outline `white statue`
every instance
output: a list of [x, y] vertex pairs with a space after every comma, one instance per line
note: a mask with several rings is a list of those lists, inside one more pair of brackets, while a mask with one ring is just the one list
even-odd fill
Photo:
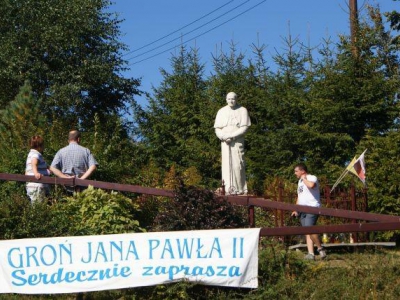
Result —
[[226, 97], [227, 105], [219, 110], [216, 117], [214, 126], [216, 135], [220, 139], [221, 143], [222, 167], [222, 179], [225, 185], [225, 191], [229, 194], [247, 195], [247, 187], [245, 171], [244, 152], [244, 135], [251, 123], [247, 109], [237, 104], [237, 95], [233, 92], [229, 92]]

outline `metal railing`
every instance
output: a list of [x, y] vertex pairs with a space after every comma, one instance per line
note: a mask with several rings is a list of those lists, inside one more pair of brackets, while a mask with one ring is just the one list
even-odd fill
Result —
[[[298, 211], [326, 216], [344, 218], [352, 220], [356, 220], [356, 223], [336, 225], [319, 225], [306, 227], [292, 226], [284, 226], [272, 228], [261, 228], [260, 236], [281, 236], [328, 233], [346, 233], [380, 231], [400, 230], [400, 216], [389, 215], [322, 207], [318, 208], [287, 203], [249, 196], [219, 195], [217, 196], [231, 203], [231, 204], [244, 206], [248, 208], [249, 221], [250, 227], [255, 227], [255, 217], [254, 208], [257, 207], [285, 211]], [[122, 184], [90, 180], [84, 180], [77, 178], [63, 178], [49, 177], [45, 176], [40, 179], [36, 179], [32, 176], [13, 174], [0, 173], [0, 180], [26, 182], [37, 182], [56, 185], [75, 186], [79, 186], [83, 187], [92, 186], [96, 188], [150, 195], [155, 196], [174, 197], [174, 191], [156, 188], [152, 188], [135, 185]]]

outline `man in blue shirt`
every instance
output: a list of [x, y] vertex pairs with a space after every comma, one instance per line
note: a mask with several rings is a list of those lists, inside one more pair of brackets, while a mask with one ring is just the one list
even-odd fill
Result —
[[96, 169], [98, 164], [89, 149], [79, 145], [80, 141], [80, 132], [76, 130], [69, 131], [68, 140], [69, 145], [59, 150], [56, 154], [51, 164], [50, 169], [57, 177], [66, 178], [77, 177], [81, 179], [87, 179]]

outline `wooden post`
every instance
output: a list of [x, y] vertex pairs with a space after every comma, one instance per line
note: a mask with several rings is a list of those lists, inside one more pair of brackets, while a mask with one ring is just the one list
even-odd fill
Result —
[[326, 201], [325, 205], [328, 207], [330, 207], [331, 199], [331, 194], [330, 196], [331, 190], [330, 186], [326, 185], [325, 186], [324, 192], [325, 194], [325, 203]]
[[251, 228], [254, 228], [255, 226], [255, 214], [254, 205], [250, 205], [249, 207], [248, 205], [248, 209], [249, 223]]
[[[283, 186], [281, 181], [279, 181], [278, 192], [278, 200], [279, 202], [283, 202]], [[283, 210], [279, 210], [279, 212], [280, 226], [283, 227], [284, 225], [284, 219]]]
[[356, 44], [357, 40], [358, 28], [358, 9], [357, 0], [349, 0], [350, 16], [350, 24], [352, 51], [354, 57], [358, 57], [358, 49]]
[[[364, 210], [362, 211], [367, 212], [368, 212], [368, 201], [367, 190], [368, 190], [366, 186], [364, 186], [363, 191], [363, 198], [364, 204], [363, 206]], [[368, 233], [366, 233], [366, 241], [369, 242], [370, 240], [370, 234]]]
[[[281, 181], [279, 181], [278, 186], [278, 202], [283, 202], [283, 185]], [[278, 212], [280, 223], [280, 227], [283, 227], [284, 225], [284, 214], [283, 210], [280, 209]], [[287, 237], [283, 236], [281, 236], [280, 239], [281, 240], [286, 244], [287, 240]]]
[[[352, 211], [356, 211], [356, 202], [355, 191], [355, 187], [353, 183], [352, 182], [350, 189], [351, 205], [351, 209]], [[353, 240], [355, 243], [358, 242], [358, 237], [357, 233], [352, 233]], [[351, 224], [352, 222], [353, 224], [357, 223], [357, 220], [353, 219], [352, 220]]]

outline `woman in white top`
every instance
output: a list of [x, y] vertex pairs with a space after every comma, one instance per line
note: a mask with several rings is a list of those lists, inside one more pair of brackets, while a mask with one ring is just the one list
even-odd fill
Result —
[[[42, 155], [44, 148], [44, 139], [40, 136], [33, 136], [30, 140], [30, 151], [27, 157], [26, 164], [25, 175], [35, 176], [36, 179], [39, 179], [43, 176], [47, 176], [51, 174], [46, 163]], [[28, 182], [26, 185], [27, 194], [30, 198], [31, 202], [41, 201], [49, 192], [49, 185], [40, 183], [32, 182]]]

